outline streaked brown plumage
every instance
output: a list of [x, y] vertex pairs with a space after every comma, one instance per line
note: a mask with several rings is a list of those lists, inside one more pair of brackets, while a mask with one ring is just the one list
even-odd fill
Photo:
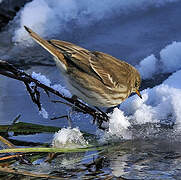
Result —
[[112, 107], [117, 105], [124, 101], [132, 92], [136, 92], [141, 98], [141, 96], [138, 90], [140, 86], [141, 80], [139, 72], [135, 68], [129, 64], [123, 61], [117, 59], [107, 54], [100, 52], [96, 51], [92, 52], [73, 44], [68, 42], [56, 40], [52, 40], [48, 41], [43, 39], [29, 28], [25, 26], [25, 28], [32, 38], [53, 55], [56, 63], [59, 68], [65, 77], [70, 91], [79, 98], [91, 105], [101, 107]]

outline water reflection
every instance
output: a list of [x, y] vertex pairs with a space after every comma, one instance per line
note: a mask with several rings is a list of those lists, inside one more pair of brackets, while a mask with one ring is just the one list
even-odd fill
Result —
[[[108, 157], [110, 162], [110, 167], [112, 170], [112, 174], [116, 177], [121, 177], [131, 179], [174, 179], [180, 175], [181, 151], [180, 147], [181, 143], [176, 141], [171, 143], [168, 139], [166, 140], [161, 139], [153, 140], [145, 140], [141, 139], [143, 140], [139, 140], [132, 142], [127, 142], [117, 147], [114, 153], [109, 153]], [[127, 150], [122, 151], [126, 146]]]

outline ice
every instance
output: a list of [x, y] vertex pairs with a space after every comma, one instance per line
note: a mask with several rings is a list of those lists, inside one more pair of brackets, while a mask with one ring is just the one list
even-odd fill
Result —
[[63, 128], [56, 133], [55, 134], [52, 142], [52, 146], [58, 148], [73, 148], [73, 147], [75, 148], [84, 147], [88, 145], [88, 142], [84, 139], [83, 135], [78, 128]]
[[156, 7], [156, 8], [164, 5], [168, 3], [173, 3], [179, 0], [149, 0], [151, 1], [143, 0], [128, 0], [130, 1], [124, 0], [120, 1], [104, 0], [100, 1], [94, 0], [84, 1], [86, 0], [60, 0], [62, 1], [54, 0], [34, 0], [31, 2], [27, 3], [17, 16], [14, 21], [15, 30], [13, 40], [16, 42], [23, 42], [30, 39], [27, 32], [26, 33], [23, 26], [25, 25], [31, 28], [42, 36], [47, 37], [54, 36], [64, 31], [71, 31], [72, 26], [86, 26], [110, 17], [122, 14], [128, 14], [131, 12], [149, 9], [149, 8]]

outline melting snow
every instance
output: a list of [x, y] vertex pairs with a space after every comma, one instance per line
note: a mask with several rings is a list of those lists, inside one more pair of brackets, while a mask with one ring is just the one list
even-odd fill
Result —
[[76, 148], [83, 147], [88, 145], [88, 142], [84, 139], [83, 135], [78, 128], [63, 128], [60, 130], [56, 133], [55, 132], [54, 138], [52, 142], [52, 146], [58, 148], [70, 148], [74, 147]]

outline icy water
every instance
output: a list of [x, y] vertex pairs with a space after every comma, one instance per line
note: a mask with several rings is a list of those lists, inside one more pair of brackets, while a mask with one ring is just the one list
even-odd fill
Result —
[[[11, 165], [19, 170], [24, 170], [38, 174], [46, 174], [62, 178], [77, 179], [140, 179], [167, 180], [181, 179], [181, 101], [181, 85], [180, 81], [181, 73], [181, 23], [180, 19], [181, 15], [181, 1], [171, 0], [151, 0], [118, 1], [114, 2], [109, 0], [99, 2], [92, 0], [88, 2], [81, 0], [78, 4], [76, 0], [59, 2], [55, 0], [49, 1], [34, 0], [25, 5], [16, 16], [0, 34], [0, 58], [17, 64], [28, 73], [36, 72], [40, 73], [50, 80], [53, 85], [60, 84], [64, 87], [66, 86], [62, 76], [54, 65], [50, 55], [40, 47], [34, 44], [24, 30], [23, 25], [29, 26], [42, 36], [49, 39], [54, 38], [69, 41], [91, 50], [101, 51], [112, 55], [120, 59], [124, 60], [137, 67], [141, 74], [143, 80], [141, 90], [142, 100], [136, 96], [132, 96], [128, 99], [117, 109], [111, 115], [109, 127], [107, 132], [103, 132], [97, 129], [92, 123], [91, 117], [80, 114], [73, 114], [73, 127], [78, 127], [81, 131], [91, 133], [93, 137], [93, 141], [88, 141], [89, 144], [96, 143], [104, 147], [104, 150], [82, 153], [62, 154], [57, 157], [50, 163], [44, 163], [45, 156], [33, 162], [31, 166], [19, 164]], [[55, 104], [50, 101], [58, 98], [52, 95], [49, 99], [42, 91], [41, 101], [48, 114], [46, 119], [39, 113], [37, 108], [31, 101], [29, 96], [25, 90], [24, 85], [19, 82], [0, 76], [0, 125], [11, 124], [14, 118], [19, 114], [21, 114], [19, 121], [23, 122], [63, 128], [68, 126], [67, 120], [63, 119], [51, 121], [50, 118], [67, 114], [70, 109], [60, 104]], [[35, 134], [10, 134], [10, 139], [17, 143], [18, 141], [51, 144], [55, 133], [47, 133]], [[77, 136], [71, 132], [64, 135], [64, 140]]]

